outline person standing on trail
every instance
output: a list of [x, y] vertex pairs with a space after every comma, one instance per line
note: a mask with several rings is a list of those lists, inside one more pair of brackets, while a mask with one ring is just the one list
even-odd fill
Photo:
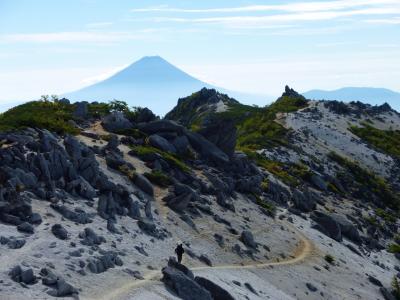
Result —
[[178, 244], [175, 250], [175, 252], [177, 256], [178, 262], [181, 263], [183, 254], [186, 251], [184, 251], [182, 243], [181, 243], [179, 244]]

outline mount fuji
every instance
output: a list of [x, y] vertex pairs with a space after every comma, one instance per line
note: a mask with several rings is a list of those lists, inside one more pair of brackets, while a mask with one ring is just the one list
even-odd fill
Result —
[[108, 78], [100, 82], [73, 92], [67, 93], [62, 96], [74, 101], [106, 101], [116, 99], [125, 101], [131, 106], [138, 106], [147, 107], [158, 114], [163, 115], [175, 106], [179, 98], [187, 96], [199, 90], [204, 87], [209, 88], [213, 88], [232, 97], [236, 98], [244, 103], [251, 104], [265, 105], [269, 103], [271, 99], [267, 96], [251, 95], [219, 88], [197, 79], [181, 70], [168, 62], [159, 56], [148, 56], [139, 60]]

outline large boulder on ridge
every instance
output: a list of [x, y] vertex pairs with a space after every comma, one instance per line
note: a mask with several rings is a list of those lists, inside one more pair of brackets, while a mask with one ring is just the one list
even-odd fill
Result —
[[189, 277], [187, 276], [181, 271], [172, 267], [168, 266], [162, 269], [164, 283], [176, 293], [178, 297], [184, 300], [211, 300], [213, 299], [210, 293]]
[[213, 162], [217, 164], [225, 164], [229, 162], [229, 158], [227, 154], [220, 150], [216, 145], [209, 141], [200, 134], [194, 132], [186, 131], [185, 134], [189, 141], [191, 145], [203, 158]]
[[108, 131], [112, 132], [124, 130], [133, 128], [133, 124], [126, 118], [123, 112], [115, 111], [114, 111], [102, 118], [102, 126]]

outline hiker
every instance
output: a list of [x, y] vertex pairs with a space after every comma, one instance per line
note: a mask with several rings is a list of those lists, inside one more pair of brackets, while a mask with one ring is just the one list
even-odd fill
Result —
[[175, 252], [177, 255], [178, 262], [181, 263], [182, 259], [182, 256], [185, 251], [184, 252], [183, 245], [181, 244], [182, 243], [178, 244], [175, 250]]

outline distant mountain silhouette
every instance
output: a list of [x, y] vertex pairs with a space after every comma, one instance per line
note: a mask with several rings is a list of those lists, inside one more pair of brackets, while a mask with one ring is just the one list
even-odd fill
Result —
[[230, 91], [210, 85], [195, 78], [174, 66], [159, 56], [149, 56], [141, 59], [135, 62], [126, 68], [105, 80], [71, 93], [67, 93], [62, 96], [74, 101], [106, 101], [116, 99], [125, 101], [131, 106], [137, 106], [148, 107], [156, 113], [163, 115], [175, 106], [179, 98], [187, 96], [199, 90], [204, 87], [216, 89], [249, 104], [255, 103], [264, 105], [268, 103], [270, 99], [265, 96], [249, 95], [242, 93]]
[[358, 87], [346, 87], [339, 89], [330, 91], [322, 90], [311, 90], [302, 94], [308, 99], [321, 100], [337, 100], [346, 102], [353, 101], [359, 101], [370, 104], [375, 105], [379, 105], [387, 102], [390, 106], [400, 112], [400, 93], [388, 89], [382, 88]]

